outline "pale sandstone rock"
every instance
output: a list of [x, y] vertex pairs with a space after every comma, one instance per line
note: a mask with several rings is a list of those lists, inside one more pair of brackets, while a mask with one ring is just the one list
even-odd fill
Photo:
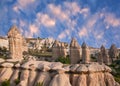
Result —
[[86, 74], [81, 74], [78, 78], [77, 85], [75, 86], [87, 86], [87, 78]]
[[99, 82], [98, 84], [99, 80], [98, 82], [98, 77], [97, 73], [90, 73], [87, 78], [88, 78], [88, 80], [87, 84], [90, 86], [99, 86]]
[[98, 75], [98, 81], [99, 85], [97, 86], [106, 86], [104, 79], [104, 73], [103, 72], [99, 72]]
[[17, 62], [21, 62], [21, 59], [15, 59], [17, 58], [13, 59], [6, 59], [6, 62], [10, 62], [13, 63]]
[[49, 67], [51, 68], [49, 69], [57, 70], [55, 69], [62, 68], [63, 64], [59, 62], [52, 62]]
[[71, 65], [70, 70], [70, 71], [75, 72], [79, 66], [79, 64], [73, 64], [75, 65]]
[[5, 63], [0, 64], [0, 66], [8, 68], [11, 68], [15, 65], [13, 63], [9, 63], [5, 62]]
[[17, 69], [18, 68], [20, 67], [20, 63], [18, 63], [14, 65]]
[[107, 86], [115, 86], [116, 84], [113, 76], [109, 73], [105, 73], [104, 77], [106, 85]]
[[86, 65], [82, 64], [77, 68], [77, 72], [88, 72], [88, 67], [87, 69]]
[[49, 72], [40, 72], [38, 75], [37, 79], [35, 83], [35, 86], [36, 86], [37, 83], [43, 83], [43, 86], [48, 86], [50, 82], [51, 78]]
[[76, 39], [74, 38], [72, 38], [70, 45], [70, 60], [71, 64], [76, 64], [80, 61], [81, 57], [81, 48]]
[[72, 74], [71, 77], [71, 85], [73, 86], [77, 86], [77, 84], [79, 76], [78, 74]]
[[28, 83], [29, 71], [30, 70], [22, 70], [20, 78], [20, 84], [19, 82], [18, 86], [29, 86], [27, 85]]
[[55, 41], [52, 48], [52, 58], [54, 61], [58, 59], [60, 56], [60, 44], [56, 39]]
[[63, 67], [66, 71], [70, 71], [70, 66], [72, 65], [68, 65]]
[[8, 68], [3, 68], [0, 74], [0, 83], [6, 80], [9, 80], [13, 72], [12, 68], [6, 67]]
[[82, 47], [82, 62], [85, 63], [90, 63], [90, 52], [89, 47], [85, 44], [87, 43], [83, 42]]
[[0, 63], [5, 62], [5, 60], [1, 58], [0, 59]]
[[12, 26], [8, 32], [9, 46], [10, 54], [10, 58], [15, 59], [13, 58], [17, 59], [15, 58], [20, 59], [24, 58], [23, 57], [22, 52], [23, 54], [23, 48], [24, 50], [23, 45], [23, 39], [22, 35], [21, 35], [19, 30], [18, 30], [16, 26]]
[[70, 83], [69, 78], [65, 75], [67, 74], [61, 73], [63, 74], [58, 74], [54, 76], [54, 77], [50, 83], [50, 85], [48, 86], [72, 86]]
[[16, 86], [15, 81], [16, 80], [18, 79], [19, 73], [19, 69], [14, 69], [14, 70], [11, 76], [10, 81], [10, 85], [12, 86]]
[[35, 71], [36, 67], [35, 68], [33, 64], [30, 68], [31, 70], [29, 72], [28, 82], [28, 86], [34, 86], [35, 80], [37, 76], [37, 71]]

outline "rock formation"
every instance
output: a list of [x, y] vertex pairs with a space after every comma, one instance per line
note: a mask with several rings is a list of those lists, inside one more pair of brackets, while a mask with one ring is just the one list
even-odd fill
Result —
[[109, 52], [109, 57], [110, 57], [112, 61], [116, 60], [118, 55], [118, 51], [116, 45], [114, 44], [112, 44], [110, 48], [108, 54]]
[[56, 39], [55, 41], [52, 48], [52, 58], [53, 60], [57, 60], [58, 58], [59, 56], [60, 58], [60, 44]]
[[[120, 86], [114, 79], [112, 75], [110, 74], [111, 70], [109, 67], [103, 64], [99, 65], [101, 64], [94, 62], [92, 62], [88, 64], [77, 64], [65, 65], [59, 62], [55, 62], [37, 61], [29, 61], [22, 63], [16, 60], [4, 60], [0, 59], [0, 84], [7, 79], [8, 80], [10, 80], [10, 86], [35, 86], [39, 83], [40, 84], [44, 84], [41, 86]], [[21, 81], [19, 83], [15, 83], [15, 81], [16, 79]]]
[[52, 48], [52, 56], [53, 60], [56, 60], [60, 57], [66, 57], [67, 53], [64, 43], [61, 43], [56, 40], [55, 41]]
[[81, 52], [80, 54], [81, 50], [81, 49], [76, 39], [74, 38], [72, 38], [70, 45], [70, 58], [71, 64], [75, 64], [79, 62], [81, 59]]
[[61, 43], [60, 48], [60, 57], [66, 57], [67, 53], [64, 43]]
[[98, 58], [98, 62], [100, 63], [104, 63], [108, 65], [112, 62], [110, 60], [108, 54], [108, 53], [104, 46], [102, 45], [100, 49], [99, 55]]
[[18, 30], [16, 26], [12, 26], [9, 31], [8, 33], [9, 43], [10, 57], [10, 58], [15, 59], [22, 59], [23, 57], [22, 52], [23, 54], [23, 39], [21, 35], [19, 30]]
[[89, 63], [90, 61], [90, 52], [88, 47], [85, 42], [83, 42], [82, 47], [82, 59], [83, 63]]

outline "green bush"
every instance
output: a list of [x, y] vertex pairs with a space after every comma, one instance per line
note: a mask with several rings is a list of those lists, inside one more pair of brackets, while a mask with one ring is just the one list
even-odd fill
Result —
[[120, 77], [114, 77], [116, 82], [120, 83]]
[[2, 82], [1, 86], [10, 86], [10, 81], [8, 80], [6, 80]]
[[60, 57], [55, 61], [60, 62], [64, 64], [70, 64], [70, 60], [69, 57]]
[[43, 86], [43, 81], [41, 84], [40, 82], [35, 85], [37, 86]]
[[14, 81], [17, 86], [20, 82], [20, 80], [19, 79], [15, 79], [15, 81]]

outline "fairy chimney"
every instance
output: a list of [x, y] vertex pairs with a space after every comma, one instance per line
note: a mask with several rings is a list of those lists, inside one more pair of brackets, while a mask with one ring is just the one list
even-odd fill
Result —
[[82, 59], [83, 63], [89, 63], [90, 61], [90, 54], [89, 47], [85, 44], [87, 43], [83, 42], [82, 47]]
[[[100, 49], [101, 57], [102, 62], [106, 64], [110, 64], [110, 60], [108, 54], [108, 53], [104, 46], [102, 45]], [[98, 62], [99, 62], [99, 61], [98, 60]]]
[[67, 53], [64, 43], [61, 43], [60, 50], [60, 56], [62, 57], [66, 57]]
[[52, 58], [53, 60], [57, 60], [60, 56], [60, 44], [56, 39], [55, 41], [52, 48]]
[[110, 57], [112, 61], [116, 60], [118, 55], [118, 51], [116, 45], [114, 44], [112, 44], [109, 50], [109, 57]]
[[10, 58], [15, 59], [22, 59], [23, 57], [23, 38], [21, 34], [20, 33], [20, 32], [16, 26], [12, 26], [9, 31], [8, 33], [9, 43], [10, 57]]
[[70, 58], [71, 64], [75, 64], [79, 62], [81, 58], [81, 52], [80, 54], [81, 49], [80, 46], [75, 38], [72, 38], [70, 45]]

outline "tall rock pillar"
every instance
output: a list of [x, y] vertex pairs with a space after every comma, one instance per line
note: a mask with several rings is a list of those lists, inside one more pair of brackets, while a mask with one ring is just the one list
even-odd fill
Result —
[[56, 39], [55, 41], [52, 48], [52, 58], [53, 60], [57, 60], [60, 56], [60, 44]]
[[23, 48], [22, 50], [23, 46], [23, 39], [22, 35], [21, 35], [19, 30], [18, 30], [16, 26], [12, 26], [9, 31], [8, 34], [9, 44], [10, 58], [13, 59], [22, 59], [23, 57]]
[[89, 47], [85, 44], [87, 43], [83, 42], [82, 47], [82, 59], [83, 63], [90, 63], [90, 54]]
[[80, 55], [81, 50], [79, 49], [81, 49], [76, 39], [74, 38], [72, 38], [70, 45], [70, 58], [71, 64], [75, 64], [79, 62], [81, 58], [81, 53]]
[[110, 64], [111, 63], [109, 57], [108, 53], [104, 46], [102, 45], [100, 49], [101, 56], [102, 58], [101, 57], [102, 62], [106, 64]]
[[62, 57], [66, 57], [67, 53], [64, 43], [61, 43], [60, 50], [60, 56]]

